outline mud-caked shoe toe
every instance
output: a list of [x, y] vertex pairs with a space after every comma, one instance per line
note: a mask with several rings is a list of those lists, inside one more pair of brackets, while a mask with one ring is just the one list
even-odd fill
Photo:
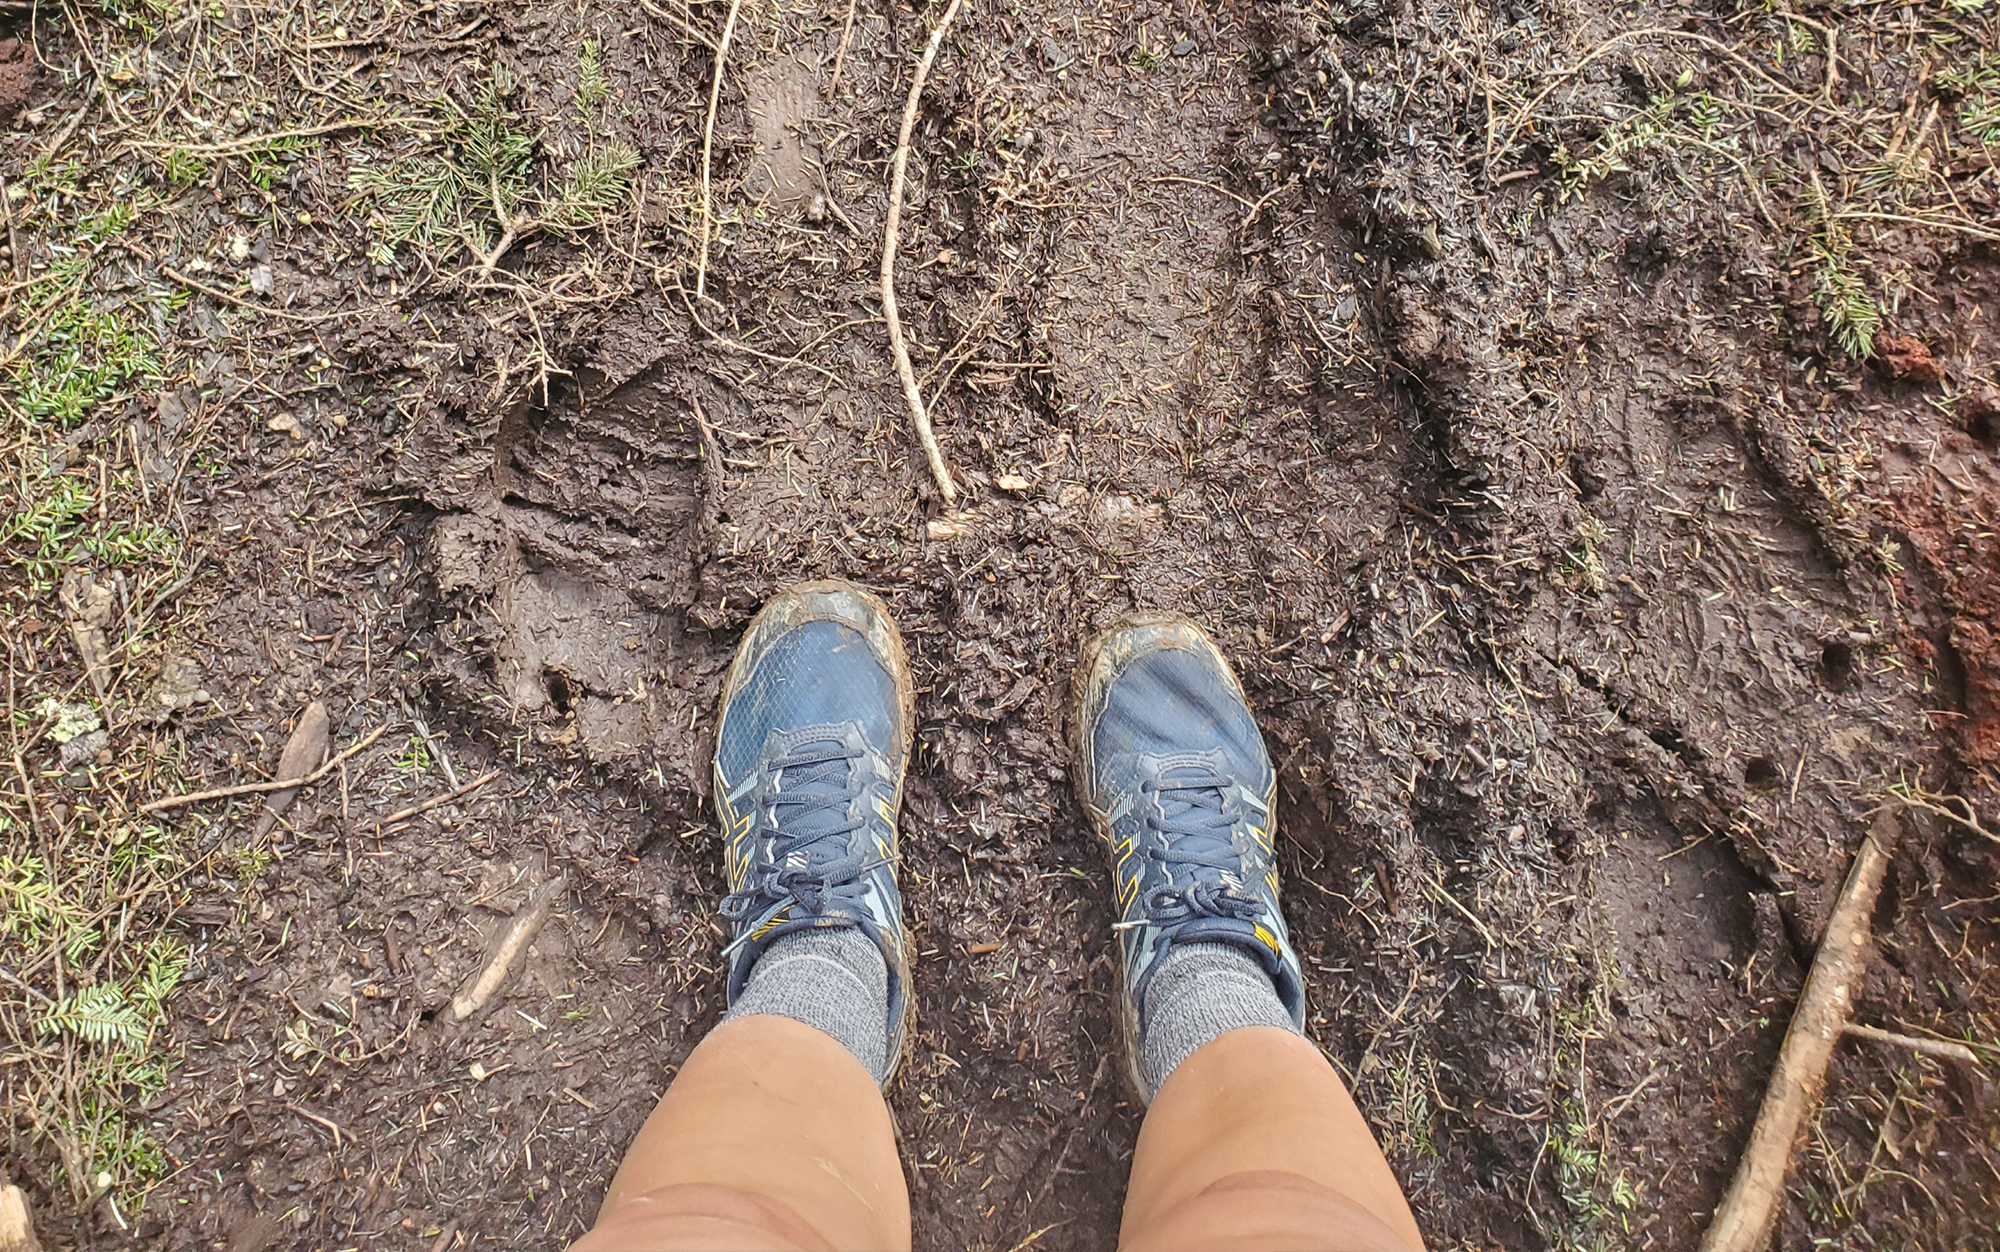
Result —
[[909, 1013], [909, 954], [896, 872], [899, 853], [897, 819], [913, 724], [913, 688], [903, 643], [883, 604], [874, 595], [844, 582], [826, 581], [793, 586], [768, 602], [747, 630], [725, 679], [714, 753], [714, 793], [723, 835], [729, 890], [721, 911], [733, 930], [727, 949], [729, 1003], [741, 996], [759, 957], [781, 938], [809, 931], [857, 930], [880, 948], [888, 973], [886, 1084], [902, 1051]]
[[1195, 944], [1215, 944], [1245, 954], [1268, 976], [1293, 1030], [1304, 1026], [1304, 997], [1299, 962], [1289, 942], [1279, 900], [1274, 850], [1276, 776], [1239, 682], [1216, 646], [1198, 626], [1178, 616], [1148, 615], [1124, 619], [1086, 643], [1075, 681], [1071, 722], [1074, 785], [1089, 821], [1107, 846], [1115, 895], [1116, 932], [1122, 959], [1121, 1001], [1132, 1087], [1147, 1101], [1155, 1093], [1142, 1058], [1140, 1029], [1152, 980], [1174, 950]]

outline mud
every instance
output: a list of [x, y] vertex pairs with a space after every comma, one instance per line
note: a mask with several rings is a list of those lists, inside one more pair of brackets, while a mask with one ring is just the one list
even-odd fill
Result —
[[34, 91], [37, 74], [33, 46], [17, 38], [5, 37], [0, 39], [0, 123], [9, 122], [30, 99]]
[[[1748, 203], [1690, 205], [1648, 168], [1576, 200], [1480, 168], [1476, 102], [1450, 75], [1457, 11], [1141, 4], [1110, 13], [1054, 0], [963, 15], [927, 93], [903, 234], [901, 303], [944, 445], [971, 504], [952, 538], [906, 427], [874, 294], [888, 159], [923, 19], [861, 5], [835, 92], [841, 13], [765, 17], [734, 55], [716, 127], [722, 227], [696, 307], [684, 215], [713, 62], [666, 22], [539, 6], [495, 16], [480, 55], [507, 59], [551, 147], [581, 142], [572, 97], [581, 40], [598, 39], [624, 131], [658, 175], [625, 255], [629, 295], [551, 323], [552, 376], [482, 400], [500, 339], [454, 300], [416, 298], [312, 337], [349, 381], [314, 400], [304, 445], [267, 429], [305, 366], [279, 365], [251, 392], [219, 356], [187, 409], [236, 449], [227, 474], [188, 507], [213, 543], [186, 649], [220, 708], [172, 724], [190, 774], [272, 763], [305, 700], [328, 702], [337, 747], [384, 723], [393, 733], [288, 813], [261, 872], [193, 876], [181, 914], [200, 955], [172, 1029], [181, 1060], [152, 1118], [176, 1168], [138, 1222], [141, 1241], [167, 1247], [556, 1246], [587, 1228], [620, 1151], [720, 1009], [719, 856], [706, 801], [707, 722], [738, 631], [775, 587], [838, 574], [886, 596], [912, 649], [920, 720], [903, 826], [919, 1017], [893, 1092], [921, 1247], [1110, 1247], [1139, 1118], [1117, 1083], [1105, 873], [1067, 790], [1061, 699], [1091, 626], [1137, 606], [1195, 613], [1237, 662], [1280, 770], [1288, 917], [1307, 968], [1311, 1032], [1355, 1087], [1435, 1247], [1692, 1247], [1735, 1164], [1803, 972], [1867, 813], [1914, 776], [1988, 800], [2000, 751], [2000, 589], [1993, 584], [1995, 256], [1986, 244], [1932, 257], [1893, 354], [1865, 367], [1831, 359]], [[1991, 1246], [1991, 1078], [1970, 1070], [1922, 1083], [1905, 1057], [1847, 1045], [1793, 1187], [1783, 1244]], [[1991, 1008], [1994, 847], [1946, 819], [1916, 812], [1893, 874], [1863, 1020], [1958, 1035]], [[529, 893], [561, 872], [569, 886], [501, 998], [463, 1024], [447, 1008]], [[494, 784], [385, 828], [382, 820], [494, 769]], [[548, 239], [507, 263], [521, 272], [579, 245]], [[1645, 95], [1608, 71], [1578, 102]], [[233, 852], [248, 808], [202, 829]], [[1547, 57], [1530, 26], [1495, 59]], [[100, 1205], [72, 1229], [110, 1239]]]

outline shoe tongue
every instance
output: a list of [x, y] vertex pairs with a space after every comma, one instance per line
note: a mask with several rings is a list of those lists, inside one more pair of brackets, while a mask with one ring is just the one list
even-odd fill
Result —
[[[826, 760], [786, 766], [780, 773], [779, 786], [770, 803], [780, 828], [786, 835], [810, 839], [836, 830], [847, 824], [846, 804], [853, 762], [844, 756], [845, 746], [839, 740], [827, 739], [798, 743], [786, 755], [809, 762], [823, 753]], [[837, 806], [820, 807], [802, 802], [821, 800], [844, 801]]]
[[1272, 959], [1272, 950], [1257, 937], [1255, 924], [1238, 918], [1205, 917], [1190, 920], [1177, 927], [1174, 934], [1176, 944], [1199, 942], [1224, 944], [1247, 952], [1268, 968]]

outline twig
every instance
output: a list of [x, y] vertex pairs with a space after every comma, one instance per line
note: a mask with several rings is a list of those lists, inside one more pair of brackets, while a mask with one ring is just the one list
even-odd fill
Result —
[[380, 834], [385, 828], [410, 819], [432, 809], [460, 798], [486, 785], [499, 776], [499, 770], [492, 770], [478, 778], [448, 793], [393, 813], [376, 823], [376, 834]]
[[849, 381], [813, 362], [804, 360], [801, 355], [786, 358], [762, 351], [723, 334], [707, 324], [701, 317], [696, 304], [688, 298], [683, 288], [680, 293], [684, 303], [696, 324], [717, 345], [769, 363], [782, 369], [797, 365], [815, 371], [837, 385], [844, 385]]
[[1919, 226], [1929, 229], [1956, 231], [1987, 242], [2000, 242], [2000, 232], [1982, 228], [1974, 224], [1946, 218], [1928, 218], [1908, 215], [1849, 209], [1842, 209], [1830, 215], [1832, 221], [1857, 220], [1880, 221]]
[[697, 301], [705, 298], [705, 281], [712, 230], [713, 214], [711, 180], [713, 134], [721, 87], [727, 56], [740, 10], [741, 0], [731, 0], [731, 4], [715, 53], [715, 63], [703, 134], [701, 169], [701, 232], [695, 294]]
[[281, 779], [214, 789], [153, 801], [141, 806], [140, 811], [150, 813], [241, 795], [262, 793], [312, 785], [327, 775], [342, 762], [371, 745], [390, 728], [384, 725], [330, 759], [311, 774], [302, 779]]
[[73, 135], [99, 94], [99, 82], [94, 78], [91, 85], [87, 90], [83, 101], [45, 148], [44, 155], [52, 160]]
[[1901, 824], [1891, 812], [1882, 812], [1863, 839], [1835, 905], [1800, 996], [1755, 1123], [1735, 1175], [1702, 1241], [1701, 1252], [1755, 1252], [1764, 1247], [1784, 1191], [1784, 1180], [1802, 1125], [1815, 1113], [1823, 1093], [1827, 1065], [1865, 973], [1872, 913]]
[[343, 1132], [350, 1140], [354, 1138], [353, 1132], [344, 1132], [337, 1124], [326, 1118], [312, 1113], [288, 1101], [286, 1107], [300, 1116], [325, 1128], [332, 1133], [336, 1150], [340, 1149]]
[[667, 12], [657, 7], [649, 0], [639, 0], [642, 9], [655, 16], [664, 18], [676, 24], [691, 38], [713, 51], [717, 46], [712, 39], [694, 27], [688, 19], [680, 15]]
[[546, 919], [552, 903], [559, 896], [565, 881], [559, 876], [534, 892], [510, 922], [487, 964], [467, 991], [454, 998], [452, 1005], [452, 1020], [462, 1022], [485, 1006], [497, 991], [515, 960]]
[[1217, 193], [1235, 201], [1248, 211], [1257, 209], [1261, 204], [1217, 184], [1198, 178], [1180, 175], [1162, 175], [1145, 178], [1143, 181], [1150, 184], [1165, 183], [1185, 184], [1200, 187]]
[[[24, 280], [26, 273], [26, 259], [20, 248], [5, 180], [0, 177], [0, 214], [4, 214], [9, 251], [11, 271], [17, 280]], [[11, 308], [12, 296], [17, 287], [10, 285], [6, 300], [6, 307]]]
[[1434, 878], [1432, 884], [1444, 900], [1449, 903], [1473, 925], [1486, 942], [1490, 950], [1501, 946], [1480, 918], [1461, 902], [1443, 885], [1442, 881]]
[[502, 231], [498, 240], [490, 251], [484, 252], [472, 245], [472, 251], [480, 258], [480, 268], [474, 282], [483, 283], [490, 279], [498, 262], [520, 236], [538, 225], [534, 218], [526, 214], [516, 216], [508, 211], [499, 182], [497, 168], [489, 169], [489, 190], [493, 209]]
[[320, 315], [304, 315], [270, 307], [246, 300], [195, 280], [165, 264], [160, 264], [157, 268], [161, 274], [175, 282], [237, 307], [287, 321], [308, 325], [318, 325], [335, 320], [353, 317], [373, 309], [342, 310]]
[[958, 492], [935, 437], [910, 362], [895, 298], [894, 267], [898, 244], [903, 191], [914, 126], [923, 86], [944, 36], [962, 5], [962, 0], [951, 0], [917, 64], [901, 123], [890, 188], [881, 271], [881, 295], [893, 356], [911, 416], [934, 478], [948, 508], [956, 505]]
[[1966, 1045], [1950, 1041], [1910, 1036], [1848, 1021], [1843, 1027], [1843, 1033], [1856, 1037], [1893, 1045], [1939, 1057], [1977, 1064], [1979, 1057]]
[[130, 147], [172, 149], [199, 157], [231, 155], [291, 139], [311, 137], [345, 130], [403, 125], [416, 126], [428, 120], [420, 117], [392, 117], [383, 118], [349, 118], [314, 126], [245, 137], [217, 144], [190, 144], [168, 141], [130, 140]]
[[1675, 28], [1651, 27], [1620, 32], [1609, 37], [1560, 73], [1545, 87], [1511, 116], [1506, 136], [1496, 149], [1493, 142], [1494, 129], [1489, 125], [1486, 151], [1488, 165], [1495, 151], [1503, 153], [1511, 149], [1522, 128], [1532, 120], [1534, 109], [1553, 92], [1615, 46], [1629, 40], [1653, 36], [1674, 39], [1684, 39], [1704, 45], [1760, 78], [1778, 94], [1804, 104], [1809, 108], [1821, 108], [1840, 116], [1840, 109], [1805, 96], [1776, 80], [1729, 45], [1702, 33]]
[[[1918, 782], [1909, 784], [1900, 784], [1891, 788], [1891, 792], [1907, 806], [1947, 818], [1962, 827], [1990, 841], [2000, 842], [2000, 836], [1984, 827], [1970, 802], [1960, 795], [1937, 795], [1921, 790], [1921, 773]], [[1937, 801], [1957, 801], [1965, 810], [1962, 814]]]
[[48, 324], [69, 299], [75, 295], [82, 285], [80, 280], [69, 284], [31, 317], [21, 321], [32, 321], [32, 325], [18, 336], [7, 350], [0, 354], [0, 369], [11, 364], [17, 356], [39, 337]]
[[858, 6], [858, 0], [849, 0], [839, 46], [826, 94], [826, 97], [830, 102], [839, 83], [844, 63], [850, 44], [853, 26]]

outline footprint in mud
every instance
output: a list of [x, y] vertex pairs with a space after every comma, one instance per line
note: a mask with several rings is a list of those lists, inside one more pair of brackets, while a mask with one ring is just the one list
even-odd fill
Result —
[[[437, 521], [429, 551], [439, 597], [464, 626], [456, 635], [468, 649], [458, 697], [467, 706], [529, 715], [543, 743], [577, 745], [601, 764], [632, 759], [650, 745], [680, 754], [689, 724], [674, 677], [688, 673], [690, 654], [701, 647], [683, 632], [683, 614], [695, 601], [703, 515], [699, 401], [669, 364], [661, 363], [595, 401], [523, 409], [499, 431], [491, 498]], [[720, 397], [708, 397], [710, 410], [721, 409]]]

